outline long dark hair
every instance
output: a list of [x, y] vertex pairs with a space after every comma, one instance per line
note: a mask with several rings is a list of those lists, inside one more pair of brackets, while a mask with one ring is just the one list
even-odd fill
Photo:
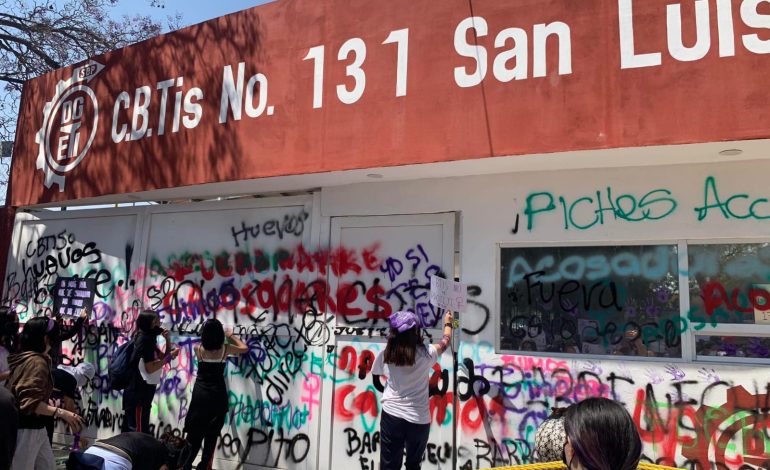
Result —
[[11, 353], [15, 353], [18, 346], [19, 332], [19, 323], [18, 318], [15, 313], [6, 307], [0, 307], [0, 345]]
[[415, 363], [417, 347], [422, 342], [419, 327], [415, 327], [399, 334], [397, 329], [391, 328], [384, 354], [384, 362], [388, 364], [392, 364], [396, 366], [413, 366]]
[[153, 331], [153, 326], [154, 320], [158, 317], [157, 313], [152, 310], [145, 309], [141, 311], [137, 318], [135, 323], [137, 328], [135, 333], [144, 333], [144, 334], [157, 336]]
[[31, 352], [44, 353], [46, 348], [45, 339], [47, 336], [49, 339], [49, 345], [53, 344], [53, 340], [52, 331], [56, 322], [48, 317], [43, 316], [33, 318], [26, 322], [20, 337], [20, 342], [22, 351], [27, 352]]
[[642, 451], [642, 443], [636, 427], [631, 417], [625, 408], [615, 401], [604, 398], [590, 398], [569, 407], [564, 414], [564, 428], [574, 451], [574, 456], [586, 470], [636, 470]]
[[201, 344], [204, 349], [210, 351], [215, 351], [221, 348], [224, 344], [225, 335], [222, 323], [216, 319], [208, 319], [202, 324], [200, 332]]

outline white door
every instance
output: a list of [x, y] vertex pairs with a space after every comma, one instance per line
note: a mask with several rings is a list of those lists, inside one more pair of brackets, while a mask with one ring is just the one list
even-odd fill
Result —
[[[328, 450], [329, 454], [321, 457], [321, 468], [342, 469], [375, 469], [379, 467], [379, 400], [383, 384], [370, 373], [374, 357], [384, 347], [388, 315], [397, 310], [415, 311], [434, 342], [442, 324], [440, 312], [429, 304], [430, 276], [434, 274], [454, 278], [455, 217], [453, 213], [431, 214], [333, 218], [331, 224], [331, 239], [329, 285], [336, 301], [336, 328], [329, 346], [325, 372], [330, 375], [324, 384], [325, 418], [331, 421], [330, 432], [322, 432], [321, 450]], [[452, 357], [445, 353], [431, 375], [425, 379], [431, 382], [432, 428], [423, 469], [451, 468], [451, 450], [454, 446], [452, 427]]]

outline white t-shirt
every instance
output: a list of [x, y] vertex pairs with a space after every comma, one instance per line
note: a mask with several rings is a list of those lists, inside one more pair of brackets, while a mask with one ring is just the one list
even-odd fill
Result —
[[430, 424], [429, 397], [429, 379], [433, 365], [437, 362], [438, 352], [433, 345], [419, 346], [416, 351], [415, 364], [411, 366], [396, 366], [384, 363], [384, 350], [379, 352], [373, 364], [372, 369], [372, 374], [388, 376], [381, 402], [383, 411], [392, 416], [398, 417], [415, 424]]
[[139, 362], [139, 371], [143, 379], [149, 384], [154, 385], [158, 385], [161, 380], [163, 371], [163, 367], [152, 373], [148, 372], [143, 358], [141, 358]]

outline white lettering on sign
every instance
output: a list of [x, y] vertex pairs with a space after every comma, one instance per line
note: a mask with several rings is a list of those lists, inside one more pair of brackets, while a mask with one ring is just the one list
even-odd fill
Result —
[[462, 283], [456, 282], [435, 276], [431, 276], [430, 304], [443, 309], [450, 309], [455, 312], [463, 312], [467, 305], [467, 286]]
[[[484, 46], [471, 44], [477, 41], [469, 39], [469, 32], [476, 37], [485, 37], [488, 33], [488, 25], [484, 17], [470, 17], [461, 21], [456, 28], [454, 37], [455, 49], [458, 55], [472, 59], [476, 62], [474, 70], [468, 72], [468, 67], [459, 66], [454, 69], [455, 83], [462, 88], [477, 86], [485, 79], [488, 68], [488, 51]], [[508, 42], [513, 41], [513, 47], [497, 54], [493, 62], [493, 75], [499, 82], [508, 82], [514, 79], [527, 79], [528, 59], [527, 48], [528, 40], [526, 31], [519, 28], [507, 28], [498, 33], [494, 42], [496, 50], [505, 47]], [[572, 73], [571, 35], [569, 26], [563, 22], [555, 22], [547, 24], [537, 24], [533, 26], [533, 77], [543, 77], [547, 75], [546, 62], [547, 52], [546, 47], [549, 37], [553, 35], [558, 39], [558, 75], [567, 75]], [[514, 68], [508, 68], [507, 63], [515, 59]]]
[[[360, 100], [364, 93], [366, 86], [366, 74], [363, 66], [367, 55], [367, 47], [365, 41], [360, 38], [352, 38], [344, 42], [338, 51], [337, 58], [339, 62], [346, 63], [345, 70], [346, 80], [336, 86], [338, 100], [345, 104], [353, 104]], [[397, 43], [396, 64], [396, 97], [406, 96], [407, 90], [407, 77], [409, 28], [392, 31], [382, 43], [382, 45]], [[313, 108], [317, 109], [323, 106], [325, 46], [319, 45], [309, 49], [307, 54], [302, 60], [313, 60]]]
[[[224, 66], [222, 92], [220, 106], [219, 124], [226, 123], [228, 119], [228, 109], [232, 115], [234, 121], [241, 121], [243, 106], [245, 104], [246, 115], [251, 118], [260, 117], [266, 110], [268, 115], [272, 115], [274, 111], [272, 106], [267, 107], [268, 91], [268, 80], [264, 74], [258, 73], [250, 77], [245, 88], [246, 93], [244, 98], [244, 88], [245, 62], [240, 62], [237, 69], [237, 78], [233, 76], [232, 65]], [[255, 95], [259, 98], [256, 106], [254, 102]]]
[[[156, 135], [161, 136], [167, 132], [169, 92], [174, 86], [178, 89], [174, 93], [174, 103], [171, 115], [171, 133], [179, 132], [181, 123], [187, 129], [193, 129], [199, 124], [202, 118], [203, 109], [199, 102], [203, 100], [203, 92], [200, 88], [192, 87], [185, 91], [181, 89], [185, 83], [183, 77], [177, 77], [172, 79], [161, 80], [153, 86], [145, 85], [135, 88], [133, 96], [127, 91], [122, 91], [117, 95], [113, 108], [111, 135], [113, 142], [117, 143], [133, 141], [153, 137], [154, 129], [158, 129]], [[158, 113], [150, 112], [157, 107]], [[127, 109], [129, 115], [124, 117]]]
[[396, 97], [405, 96], [407, 91], [407, 72], [408, 50], [408, 39], [409, 29], [403, 29], [401, 30], [392, 31], [383, 44], [397, 44], [397, 62], [396, 85]]
[[[739, 7], [736, 0], [694, 0], [692, 9], [683, 9], [680, 3], [667, 4], [657, 17], [645, 3], [644, 17], [660, 18], [666, 29], [667, 54], [644, 43], [649, 36], [650, 20], [641, 21], [634, 17], [634, 0], [617, 0], [620, 69], [630, 69], [660, 66], [667, 59], [682, 62], [698, 61], [707, 57], [717, 42], [719, 57], [736, 56], [736, 42], [740, 42], [747, 51], [757, 54], [770, 54], [770, 14], [764, 10], [770, 0], [741, 0]], [[572, 32], [567, 22], [555, 21], [506, 27], [494, 31], [484, 16], [471, 16], [460, 20], [454, 31], [453, 45], [458, 60], [447, 79], [462, 88], [476, 87], [491, 77], [501, 83], [573, 73]], [[397, 98], [407, 96], [409, 72], [410, 28], [400, 28], [375, 38], [363, 35], [345, 39], [328, 54], [336, 60], [327, 60], [327, 45], [310, 46], [301, 61], [312, 61], [312, 79], [303, 84], [312, 89], [312, 98], [305, 105], [314, 109], [322, 108], [329, 92], [341, 103], [351, 106], [359, 103], [367, 93], [384, 89], [380, 84], [368, 87], [369, 82], [384, 81]], [[111, 136], [115, 143], [129, 142], [179, 132], [181, 128], [194, 129], [203, 119], [203, 90], [185, 85], [185, 78], [180, 76], [120, 91], [116, 96], [113, 106]], [[251, 119], [273, 115], [275, 110], [269, 99], [266, 71], [255, 72], [259, 65], [241, 61], [223, 67], [218, 120], [220, 124], [242, 120], [244, 114]], [[63, 161], [73, 158], [81, 149], [79, 122], [84, 113], [85, 103], [83, 96], [63, 103], [61, 116], [62, 132], [56, 138], [55, 159]], [[394, 75], [366, 71], [371, 66], [366, 57], [381, 57], [378, 48], [388, 48]], [[81, 75], [96, 71], [90, 64], [88, 69], [77, 69]], [[694, 24], [694, 39], [684, 34], [691, 30]], [[335, 79], [333, 86], [324, 86], [327, 79]], [[739, 39], [735, 31], [746, 31]], [[736, 27], [735, 21], [744, 23]]]
[[[695, 18], [682, 18], [681, 4], [670, 4], [666, 6], [666, 28], [668, 53], [675, 61], [688, 62], [703, 59], [712, 48], [711, 25], [712, 5], [708, 0], [696, 0], [694, 4]], [[633, 0], [618, 0], [621, 65], [621, 69], [640, 68], [662, 65], [662, 55], [661, 51], [637, 53], [634, 30]], [[735, 39], [732, 0], [716, 0], [716, 23], [720, 57], [735, 56]], [[740, 18], [746, 26], [756, 29], [770, 29], [770, 15], [758, 12], [759, 4], [770, 3], [770, 0], [742, 0], [740, 8]], [[761, 39], [757, 33], [742, 35], [742, 43], [747, 50], [756, 54], [770, 54], [770, 39]], [[694, 21], [696, 34], [695, 42], [690, 38], [683, 38], [683, 23]], [[691, 43], [691, 46], [684, 46], [685, 42]], [[645, 37], [643, 33], [636, 37]]]

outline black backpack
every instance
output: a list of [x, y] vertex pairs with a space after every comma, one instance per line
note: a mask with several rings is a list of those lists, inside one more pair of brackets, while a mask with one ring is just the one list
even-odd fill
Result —
[[132, 339], [117, 348], [113, 356], [110, 358], [108, 366], [108, 375], [110, 382], [110, 388], [113, 390], [123, 390], [127, 388], [135, 371], [132, 365], [131, 360], [134, 350], [134, 340]]

